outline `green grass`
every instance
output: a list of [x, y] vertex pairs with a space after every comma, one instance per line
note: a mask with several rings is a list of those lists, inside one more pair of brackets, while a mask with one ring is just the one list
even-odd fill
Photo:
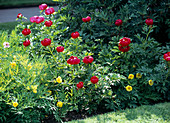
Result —
[[159, 103], [161, 104], [151, 105], [144, 105], [134, 109], [128, 109], [120, 111], [107, 113], [106, 114], [94, 116], [83, 120], [79, 120], [67, 122], [70, 123], [170, 123], [170, 103]]
[[[16, 21], [12, 22], [0, 23], [0, 30], [4, 31], [8, 31], [10, 33], [13, 29], [14, 31], [15, 27], [19, 22]], [[30, 22], [25, 22], [25, 24], [30, 24]]]
[[19, 23], [16, 21], [14, 22], [12, 22], [0, 23], [0, 30], [12, 32], [11, 31], [16, 28], [14, 27]]

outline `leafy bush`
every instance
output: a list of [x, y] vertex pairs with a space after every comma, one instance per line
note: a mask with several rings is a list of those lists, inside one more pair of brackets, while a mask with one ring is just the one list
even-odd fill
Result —
[[[67, 61], [71, 56], [76, 56], [82, 60], [85, 56], [94, 55], [89, 51], [84, 50], [89, 48], [85, 45], [79, 45], [82, 41], [81, 37], [75, 39], [71, 39], [60, 42], [54, 39], [55, 33], [59, 34], [66, 30], [66, 29], [55, 31], [57, 26], [60, 20], [55, 21], [52, 14], [48, 16], [43, 13], [45, 17], [45, 21], [49, 19], [53, 21], [53, 25], [49, 27], [44, 26], [43, 23], [38, 24], [32, 23], [26, 27], [22, 21], [25, 17], [21, 16], [20, 18], [22, 23], [18, 25], [15, 30], [11, 33], [9, 38], [7, 33], [3, 32], [1, 36], [1, 55], [1, 65], [1, 95], [2, 107], [6, 107], [5, 104], [10, 106], [6, 109], [9, 113], [5, 112], [6, 115], [1, 117], [2, 122], [38, 122], [43, 119], [46, 115], [53, 114], [58, 122], [68, 111], [76, 110], [79, 111], [90, 109], [87, 111], [92, 112], [97, 109], [95, 105], [101, 103], [103, 97], [108, 96], [108, 92], [110, 87], [107, 83], [103, 83], [103, 76], [107, 75], [107, 71], [102, 65], [95, 63], [95, 58], [92, 64], [86, 64], [82, 62], [77, 65], [69, 65]], [[56, 52], [56, 46], [63, 45], [65, 49], [64, 52]], [[97, 76], [100, 82], [96, 81], [98, 84], [93, 84], [90, 80], [92, 76]], [[83, 88], [79, 88], [76, 86], [81, 80], [84, 83]], [[45, 39], [50, 39], [50, 43], [47, 44]], [[114, 79], [119, 79], [123, 78], [123, 76], [120, 76]], [[86, 99], [86, 101], [82, 100]], [[111, 96], [108, 97], [112, 98]]]

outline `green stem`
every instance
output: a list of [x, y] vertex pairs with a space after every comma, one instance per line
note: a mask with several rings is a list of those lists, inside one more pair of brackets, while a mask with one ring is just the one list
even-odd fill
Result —
[[167, 80], [170, 74], [170, 61], [168, 61], [168, 73], [166, 77]]
[[64, 53], [60, 53], [63, 60], [63, 62], [65, 62], [65, 58], [63, 54]]
[[92, 35], [92, 31], [89, 24], [88, 23], [88, 27], [90, 31], [91, 36]]
[[76, 45], [75, 52], [76, 50], [78, 54], [78, 50], [79, 48], [78, 49], [79, 45], [78, 47], [79, 43], [78, 44], [79, 40], [77, 37], [75, 40], [75, 47]]
[[84, 65], [82, 64], [83, 65], [79, 65], [79, 69], [80, 68]]
[[83, 22], [82, 31], [84, 29], [85, 25]]
[[147, 49], [145, 48], [151, 43], [146, 43], [148, 44], [145, 46], [146, 41], [147, 42], [148, 38], [149, 35], [151, 30], [152, 30], [152, 27], [150, 27], [149, 31], [143, 44], [144, 45], [144, 49]]
[[147, 40], [149, 35], [151, 30], [152, 30], [152, 26], [149, 30], [149, 31], [145, 40], [146, 43]]
[[23, 23], [22, 18], [21, 19], [21, 23]]
[[72, 77], [72, 80], [74, 80], [75, 76], [74, 78], [74, 73], [75, 71], [74, 70], [75, 66], [73, 65]]
[[52, 55], [55, 62], [57, 63], [56, 60], [55, 56], [54, 56], [52, 51], [49, 45], [49, 50], [51, 54]]
[[102, 49], [103, 48], [102, 41], [100, 39], [100, 43]]

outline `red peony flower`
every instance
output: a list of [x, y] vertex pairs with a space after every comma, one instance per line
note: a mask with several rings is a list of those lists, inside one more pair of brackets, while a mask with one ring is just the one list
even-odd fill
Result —
[[117, 19], [115, 23], [116, 26], [118, 26], [122, 25], [123, 21], [121, 19]]
[[88, 22], [86, 20], [86, 18], [82, 18], [83, 23], [84, 22]]
[[17, 16], [17, 18], [22, 18], [22, 14], [20, 12]]
[[80, 34], [76, 31], [76, 32], [71, 33], [71, 37], [75, 39], [79, 37]]
[[31, 32], [31, 30], [26, 28], [24, 30], [23, 28], [22, 34], [25, 36], [29, 35]]
[[41, 44], [46, 47], [47, 46], [51, 44], [51, 39], [46, 38], [40, 42], [42, 43]]
[[163, 57], [166, 61], [170, 61], [170, 52], [166, 52], [168, 53], [165, 53]]
[[48, 8], [45, 10], [45, 14], [48, 15], [53, 14], [55, 12], [54, 8]]
[[67, 63], [72, 65], [77, 64], [81, 63], [80, 62], [80, 59], [76, 58], [78, 57], [72, 56], [67, 60]]
[[131, 43], [131, 39], [126, 37], [123, 38], [119, 40], [121, 42], [119, 44], [124, 47], [129, 45]]
[[64, 51], [64, 47], [63, 46], [59, 46], [56, 48], [57, 52], [63, 52]]
[[153, 19], [147, 18], [149, 19], [146, 19], [145, 23], [148, 25], [153, 25]]
[[92, 56], [85, 56], [83, 60], [83, 62], [86, 64], [94, 62], [92, 61], [94, 60]]
[[119, 50], [123, 52], [127, 52], [131, 49], [130, 48], [129, 46], [122, 47], [124, 46], [119, 46]]
[[87, 22], [90, 22], [91, 21], [91, 17], [89, 16], [87, 16], [86, 19]]
[[39, 6], [40, 11], [41, 10], [45, 10], [47, 8], [47, 4], [42, 4], [40, 5]]
[[77, 85], [78, 90], [79, 89], [83, 87], [84, 85], [84, 83], [83, 82], [79, 82]]
[[90, 22], [91, 21], [91, 17], [89, 16], [85, 17], [87, 18], [82, 18], [82, 21], [85, 22]]
[[96, 76], [92, 76], [94, 77], [91, 77], [90, 81], [94, 84], [96, 84], [99, 80]]
[[50, 20], [45, 22], [45, 26], [49, 27], [54, 23]]
[[26, 47], [30, 45], [30, 41], [28, 40], [27, 40], [23, 42], [23, 45]]

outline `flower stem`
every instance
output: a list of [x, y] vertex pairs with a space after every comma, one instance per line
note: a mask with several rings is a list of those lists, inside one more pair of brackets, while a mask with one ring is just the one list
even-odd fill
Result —
[[167, 80], [170, 74], [170, 61], [168, 61], [168, 73], [166, 77]]
[[49, 50], [51, 54], [52, 55], [55, 62], [57, 63], [56, 60], [55, 56], [54, 56], [52, 51], [49, 45]]
[[[144, 46], [146, 42], [147, 42], [148, 38], [149, 35], [151, 30], [152, 30], [152, 27], [150, 27], [149, 31], [143, 44]], [[149, 44], [149, 43], [144, 47], [145, 50], [146, 48]]]
[[145, 40], [146, 43], [147, 40], [149, 35], [151, 30], [152, 30], [152, 27], [150, 27], [149, 31]]
[[74, 80], [74, 70], [75, 66], [73, 65], [72, 77], [72, 80]]

